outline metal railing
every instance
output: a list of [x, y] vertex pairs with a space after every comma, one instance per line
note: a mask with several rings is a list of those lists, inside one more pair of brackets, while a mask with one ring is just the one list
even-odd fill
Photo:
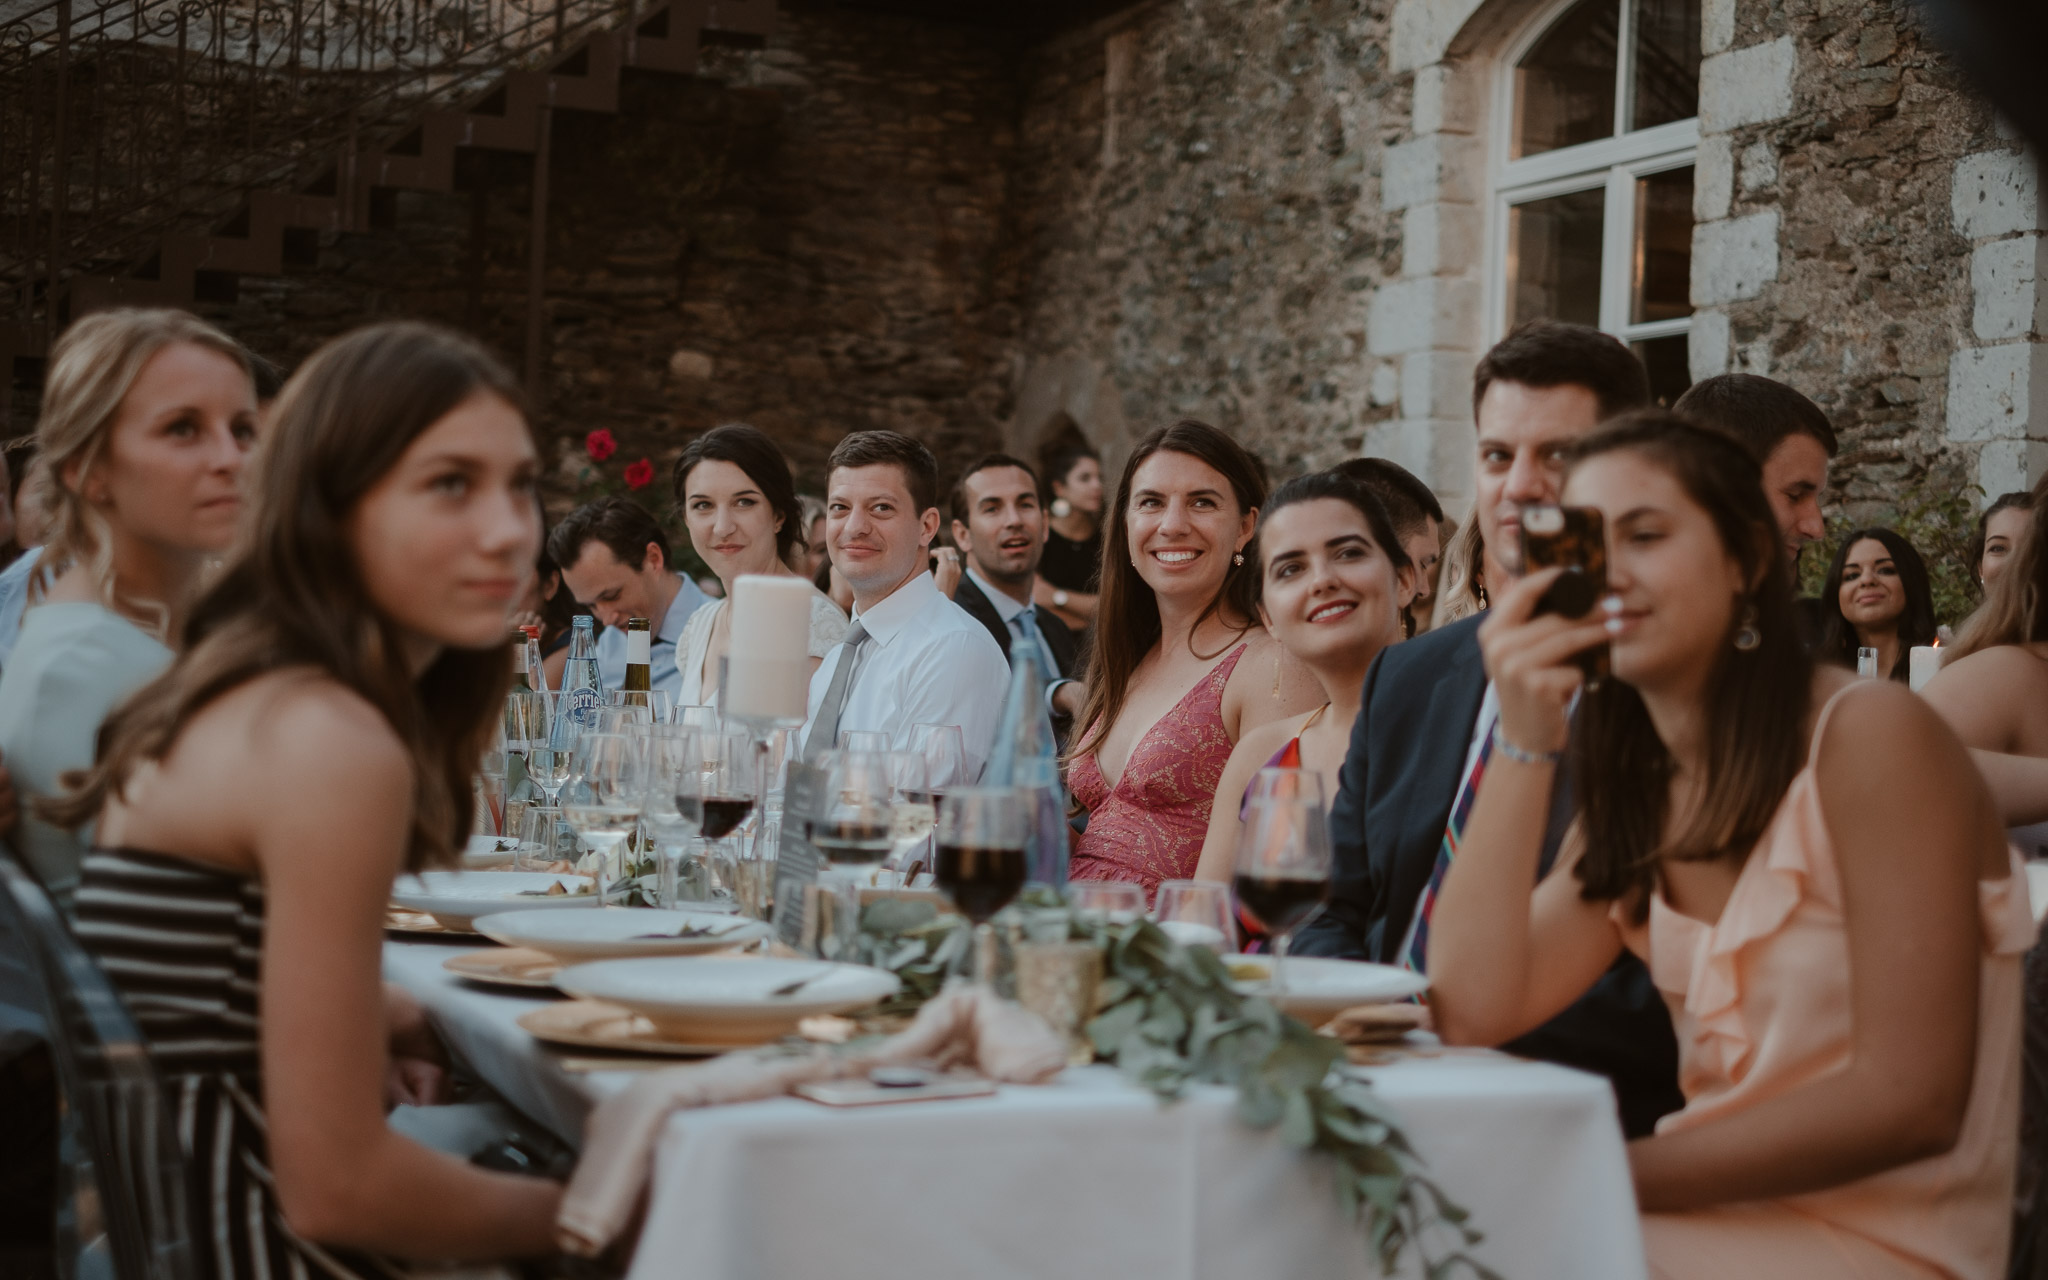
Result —
[[336, 190], [338, 162], [366, 144], [389, 145], [429, 109], [479, 99], [506, 69], [536, 65], [641, 8], [638, 0], [15, 0], [0, 0], [0, 325], [46, 327], [63, 282], [78, 273], [119, 271], [142, 265], [167, 230], [214, 230], [255, 189]]

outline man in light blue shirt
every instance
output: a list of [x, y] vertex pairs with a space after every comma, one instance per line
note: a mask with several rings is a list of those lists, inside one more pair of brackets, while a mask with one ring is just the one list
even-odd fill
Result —
[[650, 677], [652, 688], [675, 694], [681, 683], [675, 656], [676, 644], [689, 617], [710, 600], [691, 580], [669, 568], [671, 555], [665, 531], [649, 512], [627, 498], [612, 496], [581, 506], [554, 528], [549, 537], [549, 554], [562, 568], [563, 580], [579, 604], [584, 604], [605, 628], [596, 645], [600, 679], [608, 689], [623, 684], [626, 661], [625, 623], [635, 616], [650, 622]]
[[0, 667], [4, 667], [19, 637], [31, 576], [40, 559], [41, 546], [28, 548], [0, 574]]

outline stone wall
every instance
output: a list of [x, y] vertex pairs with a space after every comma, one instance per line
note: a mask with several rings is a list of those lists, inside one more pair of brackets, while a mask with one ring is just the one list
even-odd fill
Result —
[[[544, 396], [537, 416], [570, 479], [581, 461], [583, 433], [607, 426], [621, 443], [617, 460], [652, 457], [662, 478], [648, 496], [666, 498], [668, 463], [691, 434], [726, 420], [748, 420], [777, 435], [810, 491], [821, 491], [826, 453], [849, 430], [887, 426], [920, 436], [954, 464], [993, 445], [1009, 409], [1014, 290], [1004, 225], [1015, 148], [1012, 40], [986, 31], [866, 15], [787, 11], [766, 51], [708, 49], [700, 78], [631, 74], [617, 116], [557, 112], [551, 171]], [[329, 336], [374, 318], [413, 315], [469, 327], [520, 367], [525, 344], [530, 161], [464, 152], [467, 180], [484, 188], [482, 272], [471, 272], [473, 195], [398, 194], [386, 230], [323, 239], [316, 263], [278, 279], [244, 278], [238, 302], [204, 308], [263, 353], [289, 365]]]

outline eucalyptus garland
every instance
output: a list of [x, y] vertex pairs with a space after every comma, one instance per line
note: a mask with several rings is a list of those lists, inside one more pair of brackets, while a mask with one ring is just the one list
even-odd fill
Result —
[[[1067, 912], [1068, 937], [1095, 942], [1104, 952], [1104, 977], [1096, 1016], [1086, 1029], [1098, 1056], [1165, 1101], [1180, 1096], [1190, 1082], [1235, 1086], [1240, 1120], [1257, 1128], [1273, 1128], [1291, 1146], [1323, 1152], [1337, 1162], [1339, 1194], [1348, 1213], [1367, 1222], [1372, 1249], [1388, 1275], [1412, 1245], [1430, 1280], [1465, 1272], [1498, 1280], [1464, 1250], [1482, 1239], [1465, 1212], [1422, 1172], [1422, 1162], [1369, 1082], [1346, 1063], [1343, 1046], [1277, 1009], [1267, 1000], [1237, 991], [1221, 959], [1205, 949], [1184, 947], [1147, 919], [1113, 925]], [[883, 1011], [910, 1013], [936, 993], [967, 950], [970, 935], [964, 919], [940, 913], [928, 902], [883, 899], [863, 909], [855, 959], [897, 973], [904, 987]], [[1461, 1245], [1441, 1257], [1431, 1254], [1431, 1238], [1454, 1237]], [[1041, 898], [1033, 910], [1041, 914], [1051, 905]]]

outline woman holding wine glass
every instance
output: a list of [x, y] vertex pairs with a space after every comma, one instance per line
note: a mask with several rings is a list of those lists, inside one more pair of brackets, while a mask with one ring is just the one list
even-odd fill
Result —
[[1254, 773], [1265, 767], [1295, 767], [1320, 776], [1322, 794], [1333, 795], [1358, 712], [1366, 673], [1381, 650], [1402, 640], [1401, 602], [1413, 592], [1414, 569], [1380, 500], [1339, 472], [1319, 472], [1298, 478], [1278, 488], [1262, 511], [1253, 545], [1259, 568], [1258, 616], [1269, 634], [1314, 676], [1326, 697], [1321, 706], [1302, 715], [1273, 721], [1242, 735], [1221, 773], [1195, 878], [1222, 882], [1232, 875], [1236, 852], [1249, 817], [1247, 794]]
[[534, 488], [541, 465], [513, 377], [472, 341], [430, 326], [395, 322], [357, 331], [318, 350], [289, 382], [275, 407], [242, 546], [218, 582], [192, 606], [181, 657], [107, 720], [98, 762], [81, 787], [45, 810], [67, 828], [95, 821], [96, 846], [83, 862], [76, 932], [133, 1009], [166, 1084], [177, 1096], [193, 1221], [231, 1224], [191, 1234], [195, 1273], [230, 1280], [263, 1275], [387, 1276], [400, 1269], [372, 1254], [437, 1261], [551, 1253], [560, 1185], [486, 1170], [401, 1137], [385, 1121], [391, 1101], [427, 1101], [438, 1045], [418, 1005], [380, 982], [384, 915], [396, 874], [454, 862], [471, 828], [473, 776], [502, 712], [510, 677], [502, 641], [540, 541]]
[[[716, 705], [720, 690], [720, 665], [730, 641], [732, 600], [738, 577], [749, 574], [802, 577], [790, 564], [802, 557], [807, 533], [786, 460], [766, 434], [744, 424], [727, 424], [704, 433], [687, 446], [674, 468], [674, 492], [682, 507], [693, 546], [719, 579], [724, 594], [692, 614], [677, 645], [677, 668], [682, 681], [674, 701], [679, 705]], [[808, 651], [812, 673], [848, 630], [848, 617], [828, 596], [812, 587]]]

